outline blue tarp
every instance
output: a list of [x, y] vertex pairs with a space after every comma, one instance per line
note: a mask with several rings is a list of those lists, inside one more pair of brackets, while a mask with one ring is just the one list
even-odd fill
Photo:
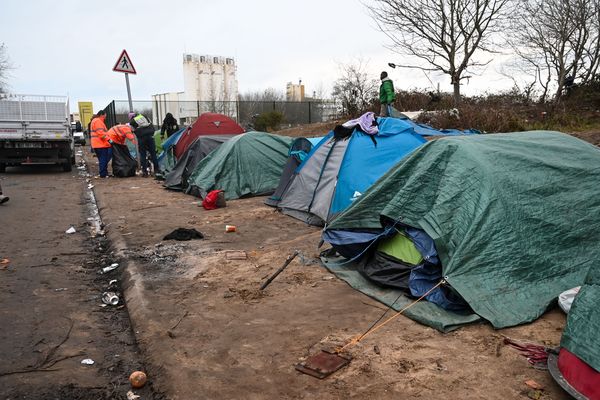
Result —
[[412, 128], [414, 132], [422, 136], [462, 136], [467, 135], [480, 134], [480, 131], [473, 129], [462, 130], [454, 129], [446, 129], [438, 130], [428, 125], [424, 124], [418, 123], [401, 114], [401, 116], [392, 118], [379, 118], [378, 121], [385, 119], [392, 120], [397, 125], [397, 129], [408, 129]]
[[177, 131], [171, 136], [163, 142], [162, 146], [163, 150], [158, 156], [158, 159], [159, 163], [161, 162], [170, 148], [175, 146], [180, 138], [182, 133], [188, 128], [184, 127]]

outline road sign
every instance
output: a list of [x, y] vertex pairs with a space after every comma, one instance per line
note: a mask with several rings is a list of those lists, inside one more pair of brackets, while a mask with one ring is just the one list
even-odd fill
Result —
[[136, 71], [126, 50], [124, 49], [122, 52], [113, 68], [113, 71], [127, 73], [136, 74]]

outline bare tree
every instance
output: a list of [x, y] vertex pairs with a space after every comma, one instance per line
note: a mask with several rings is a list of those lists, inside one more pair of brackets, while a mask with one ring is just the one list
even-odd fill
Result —
[[465, 73], [475, 73], [478, 68], [486, 66], [490, 61], [477, 61], [475, 55], [479, 52], [494, 52], [494, 34], [501, 31], [511, 0], [375, 0], [375, 4], [368, 7], [379, 27], [392, 41], [391, 49], [399, 53], [416, 59], [417, 63], [408, 63], [398, 66], [445, 73], [449, 75], [454, 91], [454, 98], [457, 104], [460, 100], [460, 85], [462, 80], [470, 78]]
[[7, 93], [8, 89], [7, 76], [9, 71], [12, 67], [7, 53], [7, 49], [4, 43], [0, 43], [0, 94]]
[[239, 101], [252, 101], [256, 102], [267, 101], [284, 101], [284, 93], [273, 88], [268, 88], [262, 91], [247, 92], [239, 95]]
[[554, 99], [558, 101], [565, 91], [565, 86], [570, 86], [576, 78], [583, 84], [591, 81], [598, 72], [600, 61], [600, 0], [523, 0], [512, 23], [508, 41], [525, 67], [523, 71], [533, 76], [542, 89], [541, 101], [546, 101], [554, 89]]
[[339, 65], [340, 73], [340, 77], [334, 82], [332, 94], [333, 99], [341, 101], [344, 113], [352, 116], [356, 116], [365, 111], [371, 106], [372, 102], [376, 95], [377, 87], [377, 80], [368, 77], [367, 68], [368, 63], [359, 59], [352, 63]]

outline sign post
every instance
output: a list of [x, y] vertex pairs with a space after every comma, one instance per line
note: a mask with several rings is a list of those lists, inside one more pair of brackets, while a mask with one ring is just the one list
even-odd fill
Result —
[[129, 80], [129, 74], [137, 74], [135, 67], [134, 67], [128, 54], [125, 49], [122, 52], [113, 68], [113, 71], [125, 73], [125, 78], [128, 97], [129, 105], [129, 111], [133, 113], [133, 107], [130, 87]]

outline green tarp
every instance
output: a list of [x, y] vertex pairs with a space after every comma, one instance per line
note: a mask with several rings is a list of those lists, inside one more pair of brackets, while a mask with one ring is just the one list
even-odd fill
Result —
[[327, 229], [381, 228], [381, 216], [422, 229], [434, 239], [447, 280], [464, 298], [475, 312], [499, 328], [529, 322], [539, 317], [562, 291], [582, 284], [590, 266], [596, 266], [600, 256], [600, 148], [559, 132], [533, 131], [518, 133], [448, 137], [427, 143], [387, 173], [350, 207], [330, 224]]
[[573, 303], [568, 315], [567, 324], [561, 340], [561, 347], [564, 347], [600, 373], [600, 268], [596, 264], [590, 271], [586, 280], [585, 284], [580, 290]]
[[[162, 145], [165, 139], [162, 138], [160, 129], [159, 131], [158, 129], [156, 132], [155, 130], [154, 136], [153, 136], [155, 144], [156, 152], [157, 155], [161, 153], [163, 150], [163, 149]], [[166, 139], [166, 134], [165, 137]]]
[[283, 168], [288, 158], [288, 151], [293, 138], [260, 132], [248, 132], [232, 138], [212, 152], [200, 162], [188, 180], [188, 192], [204, 197], [211, 190], [224, 190], [227, 200], [253, 195], [270, 194], [277, 188]]

